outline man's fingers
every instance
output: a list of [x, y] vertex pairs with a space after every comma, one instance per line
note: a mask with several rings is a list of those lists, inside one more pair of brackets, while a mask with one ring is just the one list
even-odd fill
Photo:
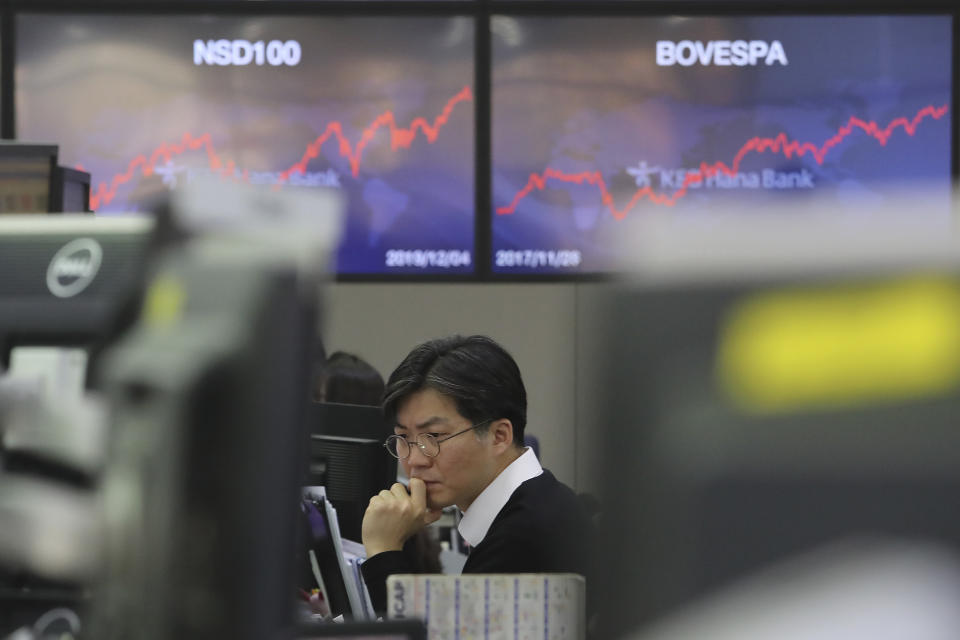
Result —
[[410, 478], [410, 494], [415, 506], [422, 510], [426, 510], [426, 489], [425, 484], [421, 478]]
[[441, 518], [443, 514], [441, 509], [430, 509], [426, 511], [422, 520], [424, 525], [428, 525], [433, 523], [437, 521]]
[[406, 489], [403, 484], [399, 483], [394, 483], [391, 487], [390, 492], [393, 496], [397, 498], [402, 500], [407, 499], [409, 495]]

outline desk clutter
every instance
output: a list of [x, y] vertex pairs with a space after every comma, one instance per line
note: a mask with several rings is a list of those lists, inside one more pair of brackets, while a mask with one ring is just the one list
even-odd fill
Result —
[[561, 640], [585, 638], [586, 632], [585, 597], [585, 578], [575, 574], [514, 574], [418, 575], [393, 575], [387, 580], [388, 616], [392, 619], [418, 618], [427, 622], [429, 640], [446, 640], [456, 638], [503, 638]]

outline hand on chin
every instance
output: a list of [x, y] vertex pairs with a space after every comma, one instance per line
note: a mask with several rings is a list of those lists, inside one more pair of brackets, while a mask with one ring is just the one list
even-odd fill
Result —
[[402, 549], [404, 542], [422, 528], [438, 520], [441, 515], [440, 511], [431, 509], [427, 504], [426, 487], [423, 481], [412, 477], [409, 489], [400, 483], [394, 483], [389, 490], [384, 490], [371, 498], [363, 517], [361, 536], [369, 557], [384, 551], [398, 550]]

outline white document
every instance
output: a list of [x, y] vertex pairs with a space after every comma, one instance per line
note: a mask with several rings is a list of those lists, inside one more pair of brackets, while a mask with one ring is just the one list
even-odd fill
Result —
[[337, 558], [346, 588], [351, 610], [355, 619], [366, 619], [363, 605], [354, 575], [354, 571], [344, 554], [344, 547], [340, 532], [336, 511], [329, 501], [324, 500], [330, 533], [333, 540]]

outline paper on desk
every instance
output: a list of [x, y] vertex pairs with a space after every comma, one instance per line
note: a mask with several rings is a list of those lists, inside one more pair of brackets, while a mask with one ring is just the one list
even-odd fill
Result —
[[585, 637], [585, 582], [583, 577], [575, 574], [489, 574], [445, 575], [441, 574], [409, 575], [392, 575], [388, 580], [388, 615], [392, 618], [418, 618], [427, 621], [429, 640], [444, 640], [458, 638], [515, 638], [523, 640], [556, 640], [579, 639]]

